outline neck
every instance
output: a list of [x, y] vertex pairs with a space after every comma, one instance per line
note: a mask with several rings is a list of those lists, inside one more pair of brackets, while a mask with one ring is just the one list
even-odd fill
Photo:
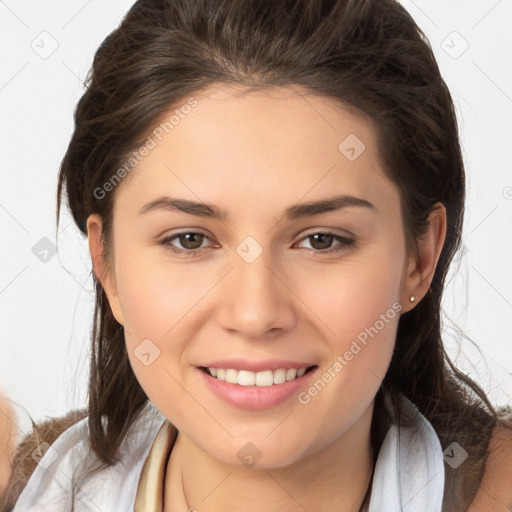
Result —
[[370, 442], [370, 432], [373, 407], [373, 402], [348, 430], [322, 449], [286, 467], [265, 469], [233, 467], [218, 461], [195, 445], [189, 438], [179, 433], [168, 462], [165, 484], [165, 512], [195, 510], [202, 512], [215, 512], [232, 509], [256, 510], [297, 512], [335, 509], [339, 512], [358, 512], [368, 488], [373, 468], [373, 454]]

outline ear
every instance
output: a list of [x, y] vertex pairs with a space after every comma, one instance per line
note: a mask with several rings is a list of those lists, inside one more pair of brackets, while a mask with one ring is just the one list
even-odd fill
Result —
[[[402, 312], [406, 312], [412, 309], [427, 293], [434, 275], [439, 257], [441, 253], [444, 243], [446, 234], [446, 210], [443, 204], [438, 202], [434, 206], [433, 210], [428, 217], [428, 226], [425, 235], [417, 240], [418, 248], [417, 255], [411, 255], [408, 260], [406, 275], [404, 284], [402, 288], [402, 298], [401, 302], [403, 306]], [[413, 295], [414, 301], [409, 300]]]
[[124, 325], [122, 311], [116, 285], [113, 265], [107, 265], [104, 253], [104, 241], [102, 237], [103, 222], [101, 216], [97, 214], [91, 214], [87, 220], [87, 231], [89, 247], [95, 277], [101, 284], [107, 296], [113, 314], [118, 323]]

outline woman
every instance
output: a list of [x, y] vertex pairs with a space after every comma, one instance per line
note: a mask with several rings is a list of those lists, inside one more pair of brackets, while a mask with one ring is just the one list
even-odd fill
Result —
[[[97, 292], [87, 418], [61, 427], [62, 435], [50, 443], [21, 492], [12, 492], [6, 510], [196, 510], [200, 512], [224, 510], [451, 511], [508, 510], [512, 500], [509, 476], [512, 460], [510, 411], [495, 411], [482, 390], [450, 362], [443, 349], [440, 325], [440, 303], [448, 266], [460, 243], [464, 203], [464, 173], [452, 100], [425, 37], [405, 10], [393, 0], [328, 1], [140, 0], [97, 51], [88, 88], [77, 107], [74, 133], [61, 167], [58, 198], [65, 194], [75, 221], [89, 241]], [[29, 438], [18, 453], [16, 465], [29, 457]]]

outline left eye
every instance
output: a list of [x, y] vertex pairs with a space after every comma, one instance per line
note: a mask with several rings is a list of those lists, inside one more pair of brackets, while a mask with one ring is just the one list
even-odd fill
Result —
[[[186, 256], [192, 256], [204, 248], [203, 242], [210, 239], [206, 235], [196, 232], [184, 232], [166, 237], [159, 243], [163, 246], [166, 247], [172, 252], [178, 254], [182, 254]], [[310, 245], [312, 250], [318, 253], [328, 253], [343, 250], [355, 244], [355, 240], [334, 233], [324, 232], [316, 232], [303, 237], [298, 243], [300, 244], [306, 240], [311, 239]], [[177, 240], [182, 247], [176, 247], [173, 242]], [[332, 248], [331, 248], [334, 241], [339, 242]]]
[[[319, 253], [329, 253], [345, 249], [355, 244], [355, 240], [334, 233], [324, 232], [318, 232], [316, 233], [312, 233], [303, 238], [300, 242], [311, 239], [310, 246], [311, 244], [313, 250]], [[332, 242], [337, 240], [338, 244], [331, 248]]]

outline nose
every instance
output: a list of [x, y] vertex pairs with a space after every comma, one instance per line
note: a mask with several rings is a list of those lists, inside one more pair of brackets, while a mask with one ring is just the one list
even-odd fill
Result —
[[294, 308], [294, 296], [291, 284], [286, 282], [286, 276], [264, 250], [256, 260], [249, 263], [235, 253], [233, 263], [234, 267], [221, 284], [222, 290], [220, 298], [221, 304], [218, 313], [218, 321], [222, 328], [247, 339], [254, 340], [275, 336], [284, 331], [292, 329], [296, 322], [296, 312]]

